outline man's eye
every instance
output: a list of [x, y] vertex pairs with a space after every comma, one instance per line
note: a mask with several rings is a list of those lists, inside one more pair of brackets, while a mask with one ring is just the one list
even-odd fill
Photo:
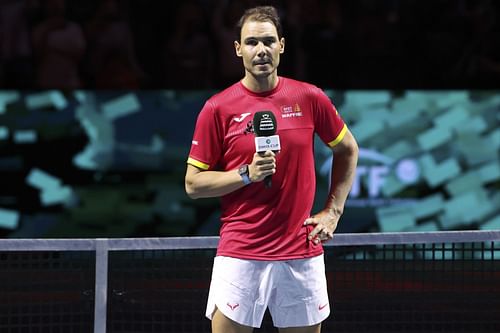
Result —
[[[266, 39], [262, 40], [262, 43], [267, 47], [272, 46], [276, 41], [277, 40], [270, 38], [272, 39]], [[259, 40], [251, 39], [247, 40], [246, 39], [246, 44], [251, 46], [255, 46], [259, 44]]]

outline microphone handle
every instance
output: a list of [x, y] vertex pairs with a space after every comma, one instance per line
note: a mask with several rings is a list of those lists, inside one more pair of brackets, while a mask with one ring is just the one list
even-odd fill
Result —
[[[264, 182], [265, 188], [270, 188], [272, 185], [272, 177], [271, 175], [264, 177]], [[264, 152], [259, 152], [260, 155], [264, 155]], [[275, 152], [276, 154], [276, 151], [272, 151]]]
[[272, 185], [272, 177], [271, 175], [264, 177], [264, 184], [266, 188], [270, 188]]

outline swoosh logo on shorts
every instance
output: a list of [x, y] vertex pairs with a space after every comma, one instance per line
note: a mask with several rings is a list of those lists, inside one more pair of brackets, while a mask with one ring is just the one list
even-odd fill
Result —
[[319, 311], [323, 310], [324, 308], [328, 306], [328, 303], [327, 303], [323, 305], [319, 305], [318, 310], [319, 308]]
[[231, 304], [228, 302], [227, 305], [233, 312], [239, 305], [239, 303]]

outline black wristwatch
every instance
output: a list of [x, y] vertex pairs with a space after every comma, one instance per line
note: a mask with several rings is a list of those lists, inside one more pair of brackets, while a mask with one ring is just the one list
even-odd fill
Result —
[[247, 185], [251, 183], [252, 182], [249, 176], [249, 171], [248, 164], [243, 164], [245, 165], [240, 166], [238, 170], [238, 172], [242, 179], [244, 184]]

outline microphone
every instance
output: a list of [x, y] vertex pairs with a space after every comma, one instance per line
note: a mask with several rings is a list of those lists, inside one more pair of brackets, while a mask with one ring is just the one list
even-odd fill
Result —
[[[270, 150], [275, 152], [281, 150], [279, 135], [276, 135], [277, 127], [277, 123], [276, 119], [274, 115], [271, 111], [259, 111], [254, 114], [253, 121], [253, 125], [255, 136], [256, 134], [255, 140], [256, 150], [259, 154], [263, 154], [265, 151]], [[272, 182], [271, 175], [265, 177], [264, 182], [266, 188], [271, 187]]]

